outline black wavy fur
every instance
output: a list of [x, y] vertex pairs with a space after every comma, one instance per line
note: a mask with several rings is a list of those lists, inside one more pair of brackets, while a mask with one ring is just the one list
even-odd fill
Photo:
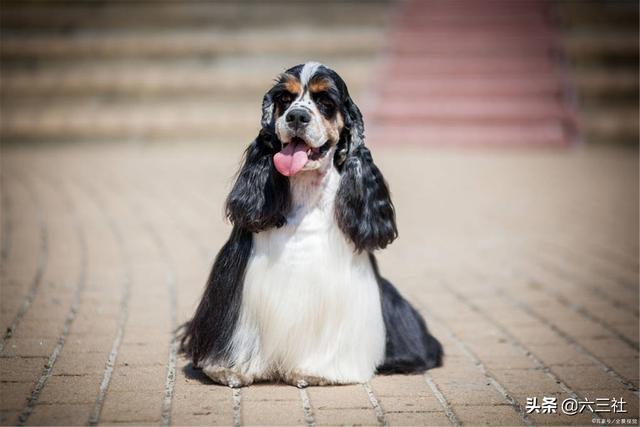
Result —
[[335, 212], [337, 221], [340, 228], [353, 242], [358, 251], [371, 251], [384, 248], [396, 238], [398, 234], [395, 219], [395, 212], [387, 185], [381, 173], [374, 163], [370, 152], [363, 144], [352, 150], [343, 167], [342, 175], [335, 202]]
[[[360, 111], [349, 95], [346, 85], [335, 72], [325, 67], [318, 70], [333, 80], [340, 93], [341, 109], [345, 124], [334, 158], [334, 164], [342, 175], [335, 202], [336, 221], [346, 237], [352, 241], [356, 250], [369, 252], [380, 290], [383, 315], [386, 331], [386, 350], [384, 363], [377, 368], [379, 373], [416, 373], [442, 365], [443, 352], [440, 343], [429, 333], [421, 316], [398, 292], [390, 282], [380, 276], [375, 258], [371, 252], [386, 247], [398, 236], [394, 209], [387, 184], [364, 144], [364, 127]], [[234, 225], [229, 239], [216, 257], [204, 294], [193, 318], [182, 326], [180, 333], [180, 351], [192, 360], [196, 368], [205, 360], [217, 361], [224, 360], [239, 315], [245, 271], [252, 250], [252, 234], [285, 224], [290, 205], [289, 180], [277, 172], [273, 165], [273, 155], [281, 149], [281, 142], [275, 137], [272, 94], [277, 85], [265, 95], [263, 102], [262, 130], [246, 150], [243, 164], [226, 202], [226, 215]], [[302, 65], [286, 70], [290, 75], [299, 76]]]
[[289, 179], [277, 172], [273, 165], [273, 155], [280, 150], [280, 143], [275, 136], [263, 130], [252, 144], [246, 150], [244, 163], [240, 170], [236, 181], [226, 201], [226, 213], [231, 222], [237, 226], [252, 232], [258, 232], [273, 227], [281, 227], [285, 222], [285, 217], [289, 209], [290, 202]]
[[406, 374], [425, 371], [442, 365], [443, 351], [441, 344], [430, 334], [422, 317], [388, 280], [380, 275], [374, 254], [369, 254], [378, 283], [381, 295], [383, 318], [386, 330], [386, 340], [385, 359], [383, 364], [377, 368], [378, 373], [385, 374], [393, 374], [397, 373]]
[[245, 270], [252, 249], [252, 240], [251, 231], [235, 226], [228, 240], [218, 254], [212, 268], [204, 294], [196, 310], [194, 317], [182, 327], [180, 342], [180, 351], [192, 359], [195, 366], [200, 366], [200, 362], [208, 358], [215, 360], [224, 359], [228, 344], [232, 336], [239, 313]]

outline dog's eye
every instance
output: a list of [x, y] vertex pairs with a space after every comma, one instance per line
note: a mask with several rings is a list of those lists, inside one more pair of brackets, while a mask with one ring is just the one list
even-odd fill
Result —
[[332, 114], [335, 109], [335, 104], [329, 95], [323, 92], [315, 94], [314, 99], [316, 103], [322, 111], [329, 115]]
[[277, 102], [279, 102], [282, 108], [286, 109], [290, 104], [293, 100], [293, 95], [287, 92], [280, 94], [277, 99]]

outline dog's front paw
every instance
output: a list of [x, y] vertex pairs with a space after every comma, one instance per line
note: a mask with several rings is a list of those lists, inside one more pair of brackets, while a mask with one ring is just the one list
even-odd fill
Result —
[[319, 376], [307, 375], [296, 372], [290, 372], [282, 375], [282, 380], [286, 383], [294, 386], [298, 388], [305, 388], [311, 386], [320, 386], [329, 385], [333, 383], [331, 381]]
[[228, 368], [217, 365], [205, 365], [202, 369], [205, 374], [213, 381], [220, 384], [226, 385], [232, 388], [238, 388], [247, 386], [253, 383], [253, 377], [247, 376]]

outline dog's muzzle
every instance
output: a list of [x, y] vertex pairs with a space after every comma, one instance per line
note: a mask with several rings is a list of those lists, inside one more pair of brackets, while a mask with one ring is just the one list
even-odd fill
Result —
[[285, 119], [287, 124], [291, 129], [296, 130], [301, 129], [307, 126], [311, 120], [311, 116], [310, 112], [305, 109], [301, 108], [296, 108], [289, 111], [286, 115]]
[[295, 175], [306, 167], [317, 168], [319, 160], [325, 156], [332, 146], [328, 141], [320, 147], [313, 147], [305, 143], [304, 140], [298, 137], [295, 137], [288, 143], [283, 144], [282, 150], [274, 155], [273, 159], [275, 168], [283, 175], [288, 177]]

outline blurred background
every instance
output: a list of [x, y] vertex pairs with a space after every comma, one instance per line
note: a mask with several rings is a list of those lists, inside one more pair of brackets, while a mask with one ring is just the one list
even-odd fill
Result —
[[328, 64], [342, 74], [368, 113], [368, 125], [384, 127], [373, 138], [394, 143], [531, 145], [638, 144], [638, 3], [632, 0], [588, 1], [350, 1], [204, 2], [4, 1], [2, 5], [1, 137], [3, 141], [120, 141], [249, 140], [255, 132], [259, 100], [276, 74], [288, 66], [312, 59]]
[[[67, 425], [290, 425], [530, 425], [565, 424], [590, 425], [603, 415], [584, 413], [573, 416], [524, 412], [528, 398], [625, 398], [627, 413], [605, 414], [627, 424], [638, 417], [638, 293], [638, 4], [637, 0], [533, 1], [526, 0], [288, 1], [61, 1], [1, 0], [0, 5], [0, 321], [0, 424]], [[364, 114], [367, 142], [391, 189], [401, 237], [377, 256], [382, 271], [420, 311], [447, 354], [444, 367], [420, 376], [375, 377], [368, 385], [308, 389], [307, 395], [289, 387], [267, 384], [234, 391], [209, 383], [176, 354], [175, 329], [194, 313], [213, 259], [231, 231], [222, 209], [245, 148], [258, 132], [262, 97], [279, 72], [309, 60], [321, 61], [340, 73]]]

